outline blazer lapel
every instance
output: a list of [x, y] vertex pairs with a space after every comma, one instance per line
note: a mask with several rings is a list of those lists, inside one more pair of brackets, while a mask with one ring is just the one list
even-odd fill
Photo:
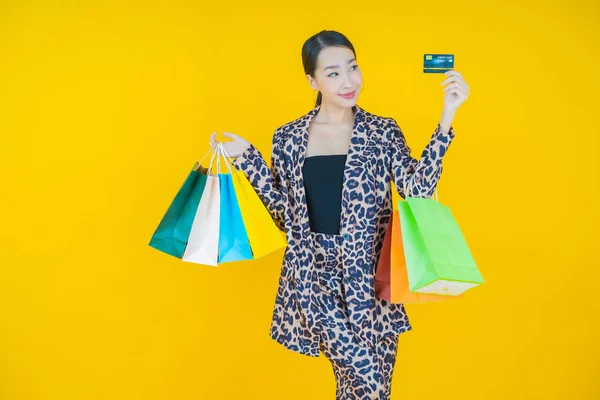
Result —
[[340, 227], [340, 231], [346, 231], [346, 224], [350, 224], [350, 232], [353, 232], [353, 228], [356, 221], [345, 218], [352, 214], [352, 210], [355, 202], [359, 200], [351, 198], [351, 190], [356, 188], [359, 184], [360, 178], [370, 162], [369, 156], [364, 150], [366, 149], [369, 136], [368, 124], [365, 123], [365, 116], [364, 111], [358, 105], [354, 107], [355, 111], [355, 120], [344, 171], [341, 204]]
[[[344, 171], [341, 203], [340, 230], [344, 228], [345, 217], [349, 210], [351, 204], [351, 200], [349, 196], [350, 189], [354, 187], [353, 178], [356, 174], [357, 168], [365, 168], [366, 162], [370, 161], [363, 156], [363, 151], [366, 146], [368, 137], [368, 127], [365, 121], [365, 111], [357, 105], [352, 107], [355, 116], [353, 129], [347, 155]], [[292, 154], [287, 154], [288, 160], [287, 164], [293, 178], [293, 187], [297, 194], [295, 198], [302, 199], [306, 199], [306, 195], [302, 169], [306, 155], [308, 140], [308, 133], [311, 120], [321, 107], [318, 105], [298, 120], [290, 139], [294, 145], [285, 145], [286, 149], [290, 149]], [[301, 201], [296, 206], [302, 209], [300, 215], [308, 216], [308, 213], [306, 201]], [[305, 228], [305, 237], [308, 237], [310, 232], [308, 217], [301, 223]]]

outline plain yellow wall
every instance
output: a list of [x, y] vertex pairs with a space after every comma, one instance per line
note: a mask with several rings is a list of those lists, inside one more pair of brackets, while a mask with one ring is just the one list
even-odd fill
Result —
[[443, 104], [442, 75], [422, 74], [423, 53], [451, 53], [472, 92], [453, 120], [456, 137], [445, 158], [439, 200], [450, 206], [468, 241], [486, 282], [457, 301], [406, 306], [414, 330], [402, 334], [391, 399], [600, 399], [599, 302], [598, 209], [599, 61], [599, 6], [593, 1], [481, 2], [276, 2], [83, 2], [4, 1], [0, 6], [0, 159], [1, 165], [0, 394], [1, 400], [334, 399], [334, 377], [328, 359], [302, 356], [283, 348], [268, 336], [283, 250], [258, 261], [223, 265], [218, 268], [182, 262], [147, 246], [151, 235], [194, 162], [207, 152], [210, 132], [232, 131], [247, 138], [268, 157], [273, 130], [311, 110], [313, 93], [304, 76], [300, 54], [303, 41], [323, 28], [341, 31], [354, 43], [366, 86], [357, 103], [368, 111], [397, 119], [417, 159], [438, 123]]

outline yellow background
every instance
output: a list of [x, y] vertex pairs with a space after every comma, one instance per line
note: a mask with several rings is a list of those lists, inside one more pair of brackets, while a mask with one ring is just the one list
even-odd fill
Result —
[[339, 30], [354, 43], [366, 86], [357, 103], [368, 111], [397, 119], [417, 159], [438, 123], [443, 104], [442, 75], [421, 73], [424, 53], [451, 53], [472, 92], [452, 122], [457, 135], [446, 157], [439, 189], [440, 201], [452, 207], [487, 283], [468, 292], [462, 300], [425, 305], [406, 305], [414, 331], [402, 334], [393, 382], [393, 399], [600, 399], [599, 303], [598, 208], [599, 58], [598, 3], [590, 1], [430, 2], [222, 2], [83, 2], [4, 1], [0, 5], [1, 254], [0, 303], [0, 399], [138, 400], [171, 399], [334, 399], [334, 376], [326, 357], [310, 358], [286, 350], [268, 337], [282, 250], [256, 262], [241, 262], [216, 268], [182, 262], [149, 247], [149, 239], [194, 162], [207, 152], [210, 132], [232, 131], [248, 139], [268, 157], [273, 129], [304, 114], [313, 107], [312, 92], [304, 76], [300, 54], [303, 41], [321, 29]]

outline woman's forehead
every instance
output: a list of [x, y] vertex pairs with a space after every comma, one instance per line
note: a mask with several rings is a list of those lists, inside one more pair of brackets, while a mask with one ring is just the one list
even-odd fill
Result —
[[344, 47], [330, 46], [323, 49], [319, 54], [317, 62], [317, 68], [324, 70], [329, 69], [340, 68], [355, 60], [355, 56], [351, 49]]

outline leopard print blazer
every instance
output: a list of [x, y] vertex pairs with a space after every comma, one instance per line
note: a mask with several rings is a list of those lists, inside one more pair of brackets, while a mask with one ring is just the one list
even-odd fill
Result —
[[[343, 290], [353, 333], [363, 346], [375, 346], [378, 340], [388, 335], [398, 334], [411, 329], [403, 304], [392, 304], [376, 297], [374, 290], [374, 277], [386, 230], [392, 210], [392, 182], [401, 198], [405, 198], [404, 188], [410, 179], [412, 197], [432, 197], [442, 171], [442, 160], [455, 134], [452, 127], [447, 133], [441, 132], [439, 123], [419, 160], [412, 157], [403, 133], [394, 118], [375, 115], [355, 105], [353, 109], [355, 119], [344, 172], [340, 226], [340, 234], [343, 238]], [[315, 327], [319, 313], [314, 293], [318, 281], [314, 266], [314, 245], [311, 235], [302, 171], [307, 148], [309, 123], [321, 106], [317, 105], [308, 113], [276, 129], [273, 136], [270, 168], [258, 149], [252, 145], [232, 161], [236, 169], [243, 172], [270, 213], [275, 223], [286, 234], [287, 246], [284, 253], [271, 326], [271, 337], [289, 349], [311, 356], [319, 356], [319, 338]]]

